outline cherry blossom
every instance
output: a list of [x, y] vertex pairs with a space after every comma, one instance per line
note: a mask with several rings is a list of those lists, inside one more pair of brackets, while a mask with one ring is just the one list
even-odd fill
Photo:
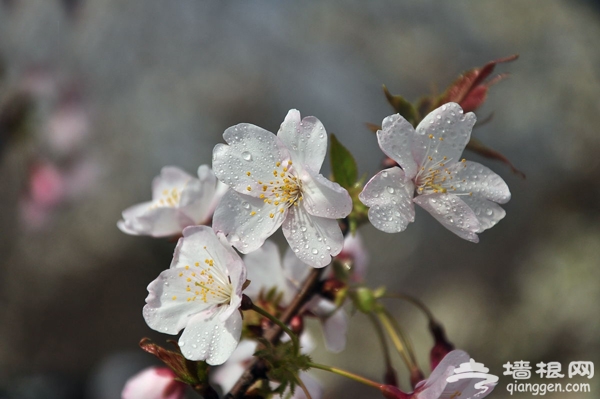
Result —
[[163, 367], [150, 367], [131, 377], [127, 382], [122, 392], [121, 399], [183, 399], [185, 392], [185, 384], [176, 380], [174, 372], [167, 368]]
[[[221, 387], [224, 392], [229, 392], [236, 382], [242, 375], [252, 360], [253, 356], [257, 349], [258, 342], [250, 340], [242, 340], [228, 361], [211, 373], [211, 378], [213, 382]], [[306, 372], [300, 372], [299, 377], [311, 395], [312, 399], [320, 399], [322, 396], [322, 388], [316, 379]], [[302, 353], [306, 354], [311, 352], [314, 348], [314, 344], [308, 333], [303, 333], [300, 338], [301, 342]], [[303, 390], [297, 387], [292, 397], [287, 393], [282, 396], [289, 399], [307, 399]], [[271, 387], [276, 388], [278, 384], [272, 382]], [[272, 398], [278, 398], [281, 397], [277, 395]]]
[[[288, 249], [282, 262], [278, 248], [272, 241], [266, 241], [261, 248], [245, 256], [244, 261], [248, 267], [248, 278], [251, 282], [245, 292], [251, 299], [257, 299], [261, 291], [266, 292], [273, 288], [282, 294], [282, 301], [280, 305], [287, 306], [297, 294], [304, 279], [308, 276], [310, 269], [294, 255], [292, 250]], [[334, 302], [316, 295], [307, 305], [305, 309], [320, 319], [322, 325], [326, 348], [333, 353], [341, 352], [346, 346], [347, 316], [343, 309], [338, 309]]]
[[426, 116], [416, 129], [399, 114], [388, 116], [383, 120], [382, 129], [377, 132], [378, 141], [382, 151], [401, 166], [380, 171], [366, 185], [359, 198], [369, 209], [369, 219], [376, 228], [391, 233], [403, 231], [409, 223], [414, 221], [414, 207], [413, 202], [421, 206], [448, 229], [460, 237], [473, 242], [479, 242], [477, 234], [492, 227], [505, 216], [505, 212], [498, 204], [507, 203], [511, 193], [503, 179], [482, 164], [459, 159], [470, 137], [476, 118], [473, 113], [465, 114], [457, 103], [448, 103], [436, 109]]
[[445, 356], [427, 379], [418, 383], [412, 393], [405, 393], [393, 386], [383, 386], [382, 393], [387, 399], [453, 399], [457, 398], [470, 399], [479, 399], [488, 396], [497, 384], [498, 377], [487, 373], [489, 369], [471, 359], [467, 353], [461, 350], [453, 350]]
[[232, 244], [242, 253], [248, 253], [257, 249], [282, 225], [284, 235], [297, 257], [313, 267], [323, 267], [330, 263], [331, 257], [337, 255], [342, 249], [343, 235], [336, 219], [347, 217], [352, 208], [352, 201], [347, 191], [336, 183], [329, 181], [319, 173], [327, 151], [327, 134], [322, 124], [317, 118], [307, 117], [301, 120], [298, 110], [290, 110], [276, 135], [257, 126], [245, 123], [228, 128], [223, 136], [227, 144], [218, 144], [213, 151], [213, 168], [218, 179], [230, 187], [215, 211], [213, 226], [215, 230], [224, 232]]
[[127, 234], [138, 235], [149, 235], [155, 237], [162, 237], [180, 234], [185, 227], [195, 225], [208, 223], [216, 206], [226, 187], [219, 182], [208, 165], [201, 165], [198, 170], [198, 179], [192, 176], [177, 167], [169, 166], [163, 168], [160, 175], [153, 180], [152, 189], [152, 201], [141, 203], [128, 208], [123, 213], [123, 219], [118, 222], [119, 229]]
[[241, 335], [242, 319], [239, 309], [241, 303], [243, 285], [246, 280], [246, 268], [240, 257], [228, 243], [222, 234], [219, 238], [208, 226], [195, 226], [184, 229], [183, 236], [178, 242], [170, 268], [164, 271], [148, 287], [149, 294], [143, 312], [144, 317], [148, 325], [157, 331], [175, 335], [184, 329], [178, 343], [184, 356], [191, 360], [206, 360], [207, 364], [216, 365], [221, 364], [227, 360], [236, 347]]

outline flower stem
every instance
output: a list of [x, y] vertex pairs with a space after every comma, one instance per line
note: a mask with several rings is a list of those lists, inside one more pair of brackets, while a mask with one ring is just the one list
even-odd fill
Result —
[[296, 381], [303, 391], [306, 398], [307, 399], [312, 399], [310, 393], [304, 383], [299, 376], [296, 376]]
[[309, 362], [307, 365], [312, 368], [318, 369], [331, 372], [345, 377], [369, 386], [379, 389], [381, 390], [382, 384], [363, 377], [342, 369], [321, 364]]
[[387, 294], [382, 297], [385, 298], [392, 298], [401, 299], [406, 301], [412, 304], [421, 310], [426, 316], [429, 320], [431, 322], [435, 321], [433, 314], [429, 309], [423, 302], [416, 298], [405, 294], [399, 293], [393, 293], [391, 294]]
[[401, 338], [399, 333], [395, 327], [399, 327], [393, 323], [391, 318], [389, 314], [386, 310], [377, 311], [377, 315], [383, 326], [389, 335], [396, 349], [402, 357], [410, 371], [415, 367], [413, 360], [408, 354], [402, 339]]
[[253, 303], [251, 306], [251, 309], [256, 312], [265, 317], [281, 328], [286, 332], [292, 341], [294, 348], [294, 353], [298, 356], [300, 348], [298, 337], [287, 327], [285, 323], [284, 323], [276, 317], [265, 310], [258, 306]]
[[[395, 381], [395, 371], [392, 364], [388, 345], [381, 324], [377, 318], [373, 313], [367, 313], [368, 316], [376, 331], [378, 337], [381, 344], [384, 357], [384, 361], [386, 368], [386, 373], [393, 375]], [[386, 383], [390, 383], [388, 380]]]

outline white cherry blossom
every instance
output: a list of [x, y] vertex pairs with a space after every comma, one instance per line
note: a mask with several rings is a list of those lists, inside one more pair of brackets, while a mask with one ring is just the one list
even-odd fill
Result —
[[152, 201], [146, 202], [132, 206], [123, 211], [123, 219], [116, 223], [120, 230], [130, 235], [147, 235], [155, 237], [162, 237], [180, 234], [183, 229], [188, 226], [208, 223], [219, 200], [225, 192], [226, 187], [218, 181], [209, 166], [203, 165], [198, 168], [198, 179], [192, 176], [177, 167], [169, 166], [162, 168], [161, 174], [153, 180], [152, 189]]
[[227, 360], [239, 342], [242, 326], [242, 318], [238, 309], [241, 303], [243, 285], [246, 280], [246, 267], [237, 253], [226, 241], [224, 236], [217, 237], [211, 228], [204, 226], [195, 226], [184, 229], [183, 236], [178, 242], [170, 268], [164, 271], [148, 287], [149, 294], [143, 312], [147, 324], [156, 331], [175, 335], [184, 329], [178, 343], [184, 356], [191, 360], [206, 360], [207, 364], [216, 365], [221, 364]]
[[297, 257], [313, 267], [323, 267], [330, 263], [331, 257], [337, 255], [342, 249], [343, 235], [336, 219], [344, 218], [350, 213], [352, 206], [351, 198], [345, 189], [319, 174], [327, 149], [327, 134], [321, 122], [313, 117], [300, 118], [298, 110], [290, 110], [276, 135], [257, 126], [249, 124], [240, 124], [227, 129], [223, 136], [227, 144], [218, 144], [213, 151], [213, 168], [218, 179], [230, 187], [215, 211], [213, 226], [215, 230], [224, 232], [232, 244], [242, 253], [248, 253], [257, 249], [282, 225], [284, 235]]
[[[273, 288], [282, 294], [282, 307], [289, 305], [298, 292], [302, 283], [310, 271], [303, 262], [296, 257], [290, 248], [282, 261], [277, 245], [271, 241], [266, 241], [261, 248], [245, 256], [244, 261], [248, 268], [248, 279], [252, 282], [244, 292], [252, 299], [257, 299], [261, 291], [266, 292]], [[330, 351], [336, 353], [340, 352], [346, 347], [347, 317], [345, 310], [336, 307], [335, 303], [323, 297], [316, 296], [306, 305], [306, 309], [319, 318], [322, 326], [326, 348]]]
[[166, 367], [151, 367], [143, 370], [129, 379], [126, 384], [122, 392], [121, 399], [184, 399], [186, 384], [175, 379], [176, 377], [175, 373]]
[[384, 153], [400, 165], [379, 172], [367, 183], [358, 198], [369, 208], [369, 219], [376, 228], [391, 233], [403, 231], [409, 223], [414, 221], [414, 203], [420, 205], [448, 229], [460, 237], [473, 242], [479, 242], [477, 234], [493, 226], [505, 216], [505, 212], [498, 204], [506, 203], [510, 198], [510, 191], [502, 178], [483, 165], [459, 158], [469, 140], [476, 117], [472, 112], [465, 114], [457, 103], [448, 103], [436, 109], [426, 116], [416, 129], [399, 114], [388, 116], [383, 120], [382, 129], [377, 132], [379, 145]]

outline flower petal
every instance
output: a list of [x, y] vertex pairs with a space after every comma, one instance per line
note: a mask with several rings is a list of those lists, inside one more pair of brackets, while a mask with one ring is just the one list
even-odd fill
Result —
[[202, 224], [210, 218], [210, 212], [216, 188], [217, 181], [216, 177], [208, 165], [201, 165], [198, 170], [199, 179], [194, 179], [189, 182], [182, 191], [179, 206], [181, 211], [197, 224]]
[[142, 220], [137, 219], [141, 216], [144, 216], [151, 208], [153, 204], [152, 202], [146, 202], [134, 205], [126, 209], [122, 213], [123, 219], [117, 223], [118, 228], [125, 233], [135, 235], [140, 235], [149, 234], [150, 226]]
[[480, 230], [480, 224], [473, 210], [458, 196], [451, 194], [443, 194], [419, 195], [413, 201], [425, 209], [445, 227], [463, 239], [477, 243], [479, 239], [476, 233]]
[[290, 152], [293, 162], [308, 167], [315, 172], [319, 171], [325, 158], [327, 150], [327, 134], [322, 123], [316, 118], [311, 116], [300, 119], [300, 114], [298, 110], [292, 109], [288, 113], [277, 134], [277, 135], [286, 146]]
[[180, 271], [176, 269], [169, 269], [162, 272], [147, 288], [149, 293], [146, 299], [146, 304], [143, 309], [143, 315], [146, 322], [150, 328], [168, 334], [174, 335], [186, 327], [190, 317], [209, 308], [214, 305], [198, 301], [191, 302], [187, 301], [189, 294], [186, 289], [187, 284], [184, 279], [179, 278]]
[[394, 114], [385, 118], [382, 123], [382, 130], [377, 130], [377, 137], [379, 145], [382, 151], [400, 165], [408, 179], [412, 179], [416, 175], [418, 167], [413, 157], [412, 150], [413, 140], [415, 136], [415, 129], [408, 121], [398, 114]]
[[400, 232], [405, 230], [409, 223], [414, 221], [414, 207], [412, 203], [412, 199], [414, 190], [414, 185], [411, 180], [406, 179], [403, 171], [397, 167], [393, 167], [382, 171], [375, 175], [365, 186], [363, 190], [359, 195], [359, 199], [366, 205], [370, 207], [368, 214], [369, 219], [376, 228], [385, 232], [392, 233]]
[[369, 253], [365, 247], [361, 236], [358, 231], [354, 235], [350, 234], [346, 235], [341, 253], [337, 256], [343, 261], [345, 258], [349, 258], [352, 262], [352, 280], [360, 282], [366, 277], [367, 268], [369, 261]]
[[176, 374], [166, 367], [150, 367], [140, 372], [129, 379], [126, 384], [122, 392], [121, 399], [180, 399], [184, 397], [186, 384], [175, 380]]
[[327, 265], [331, 262], [331, 256], [335, 256], [341, 251], [343, 244], [343, 235], [336, 219], [329, 219], [311, 215], [302, 206], [293, 206], [288, 209], [287, 215], [283, 223], [283, 232], [288, 242], [292, 248], [296, 256], [304, 262], [313, 267], [323, 267]]
[[317, 298], [317, 301], [310, 305], [310, 310], [321, 320], [326, 349], [334, 353], [339, 353], [345, 348], [346, 342], [347, 325], [348, 323], [346, 312], [341, 308], [337, 308], [335, 303], [323, 298]]
[[265, 240], [275, 232], [283, 222], [286, 212], [282, 213], [278, 212], [275, 206], [266, 203], [261, 199], [238, 193], [231, 189], [226, 192], [214, 213], [213, 220], [213, 229], [224, 233], [227, 237], [230, 243], [243, 253], [248, 253], [257, 249], [263, 244]]
[[419, 383], [415, 388], [416, 398], [421, 399], [438, 399], [441, 395], [448, 383], [447, 378], [454, 374], [454, 369], [463, 363], [469, 362], [470, 358], [466, 352], [459, 350], [454, 350], [447, 354], [433, 371], [427, 380]]
[[480, 224], [480, 228], [476, 233], [480, 233], [492, 227], [505, 217], [506, 211], [496, 203], [488, 200], [470, 196], [461, 196], [461, 199], [472, 209]]
[[[180, 213], [177, 209], [168, 207], [152, 207], [149, 205], [145, 212], [139, 214], [135, 219], [131, 218], [124, 218], [124, 224], [126, 229], [133, 230], [142, 235], [149, 235], [155, 237], [165, 237], [180, 234], [183, 227], [194, 223], [184, 214]], [[129, 208], [122, 214], [133, 214], [134, 209]], [[140, 211], [141, 207], [134, 210]], [[139, 205], [146, 205], [147, 203]]]
[[286, 278], [289, 284], [297, 290], [300, 289], [303, 282], [310, 273], [310, 269], [307, 264], [298, 258], [295, 254], [291, 247], [289, 247], [284, 256], [283, 263], [283, 271]]
[[278, 137], [272, 133], [255, 125], [247, 124], [239, 124], [229, 128], [224, 132], [223, 136], [228, 145], [218, 144], [213, 151], [213, 170], [218, 179], [238, 192], [257, 197], [262, 193], [258, 190], [261, 186], [257, 181], [267, 181], [273, 178], [273, 172], [277, 167], [277, 162], [286, 163], [290, 158], [290, 154]]
[[258, 343], [255, 341], [244, 339], [239, 344], [235, 350], [226, 362], [222, 366], [211, 371], [210, 375], [213, 382], [221, 387], [223, 392], [229, 392], [233, 387], [237, 381], [242, 375], [246, 369], [246, 362], [250, 361], [256, 351]]
[[486, 199], [502, 204], [506, 203], [510, 200], [511, 196], [510, 190], [502, 178], [484, 165], [474, 162], [468, 161], [460, 162], [450, 167], [450, 171], [454, 173], [453, 183], [456, 189], [456, 193], [468, 193], [472, 192], [474, 196], [480, 197]]
[[457, 162], [470, 138], [471, 132], [476, 120], [475, 114], [471, 112], [464, 114], [462, 109], [457, 103], [447, 103], [429, 113], [417, 126], [415, 139], [413, 147], [413, 153], [415, 160], [419, 165], [423, 165], [425, 156], [431, 156], [435, 162], [440, 161], [445, 157], [448, 163], [452, 161]]
[[338, 184], [327, 179], [320, 174], [314, 174], [305, 170], [301, 177], [302, 181], [303, 202], [306, 210], [313, 215], [333, 219], [338, 219], [346, 217], [352, 211], [352, 200], [347, 191]]
[[257, 300], [262, 289], [265, 293], [274, 287], [279, 293], [288, 294], [288, 285], [284, 276], [282, 267], [280, 254], [276, 244], [268, 239], [260, 248], [244, 256], [244, 261], [248, 269], [248, 278], [252, 283], [245, 289], [245, 294], [254, 300]]
[[184, 188], [187, 183], [194, 178], [186, 172], [177, 167], [171, 166], [166, 166], [161, 169], [160, 175], [154, 178], [152, 185], [152, 196], [153, 200], [158, 200], [164, 195], [162, 191], [166, 190], [171, 191], [172, 189], [176, 189], [180, 190]]
[[223, 321], [219, 316], [218, 312], [207, 318], [204, 314], [199, 314], [190, 319], [187, 326], [179, 339], [179, 345], [185, 358], [192, 360], [204, 360], [211, 365], [219, 365], [225, 362], [231, 355], [237, 346], [241, 335], [242, 325], [242, 318], [239, 311], [235, 311], [230, 317]]

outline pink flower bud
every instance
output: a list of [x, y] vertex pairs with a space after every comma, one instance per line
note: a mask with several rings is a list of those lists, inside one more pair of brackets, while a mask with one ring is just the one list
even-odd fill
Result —
[[122, 392], [122, 399], [179, 399], [183, 398], [185, 390], [185, 384], [179, 381], [175, 380], [175, 375], [169, 368], [151, 367], [142, 371], [129, 379], [126, 384]]

